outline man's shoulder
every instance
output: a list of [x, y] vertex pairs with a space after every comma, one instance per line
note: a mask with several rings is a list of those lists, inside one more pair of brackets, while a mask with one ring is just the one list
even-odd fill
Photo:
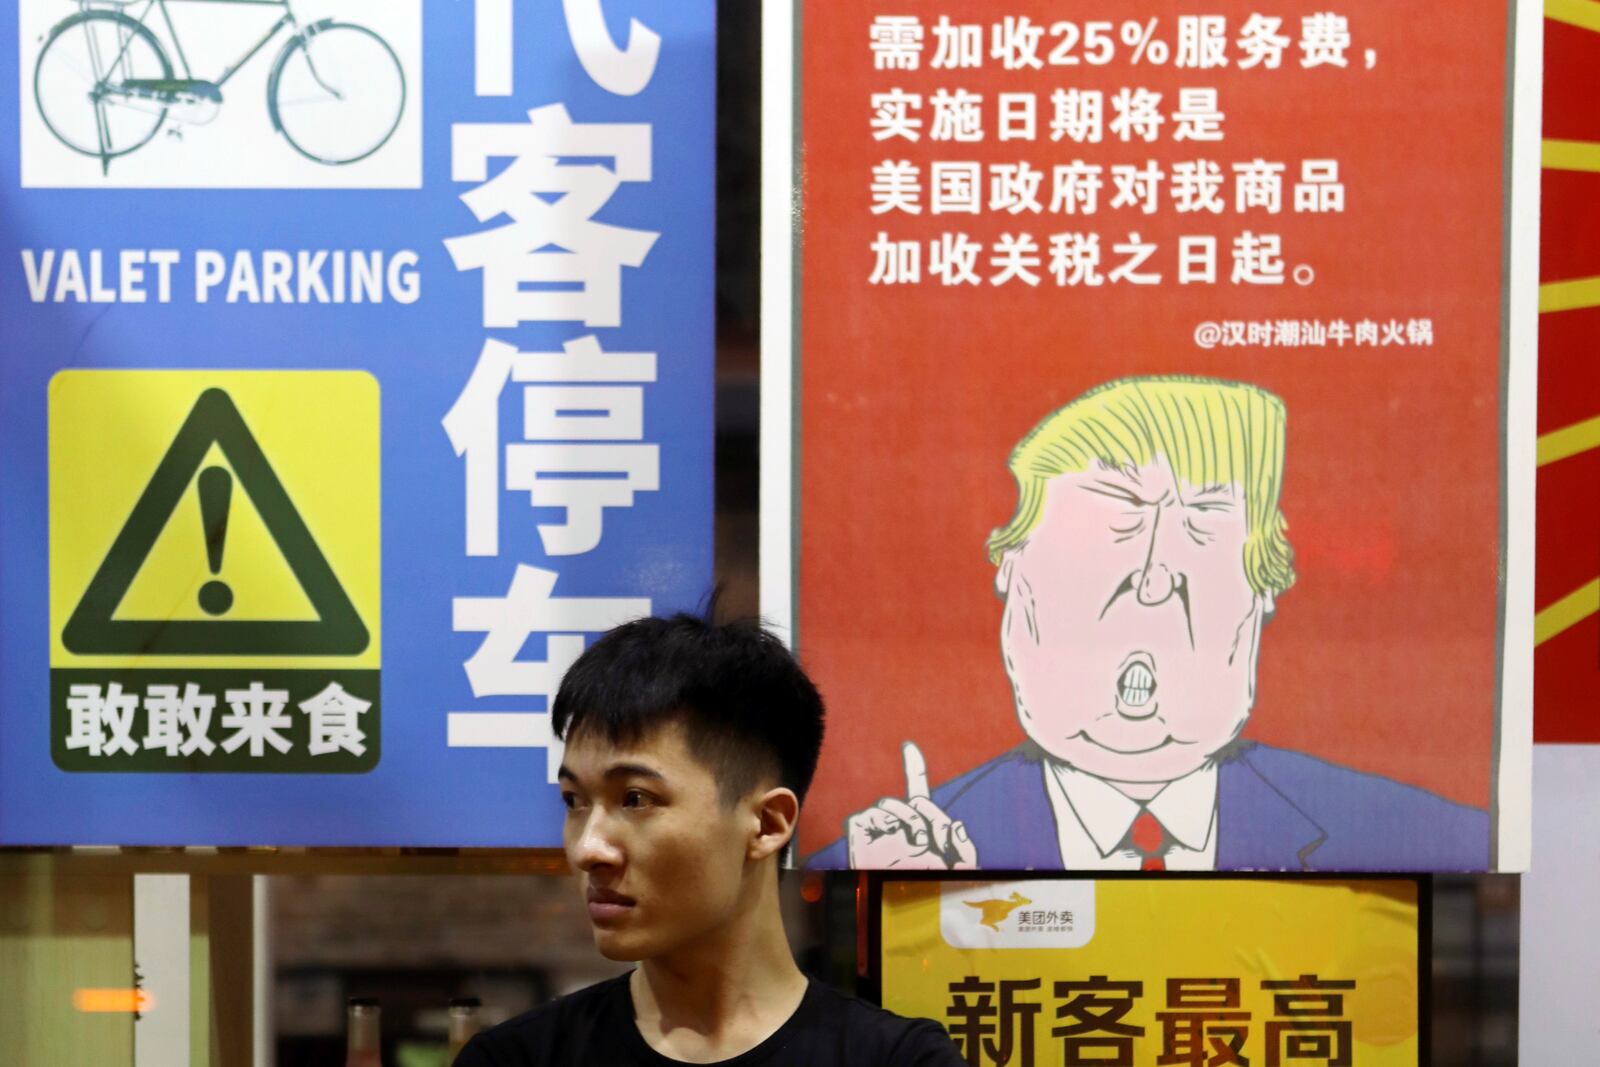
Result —
[[[1419, 787], [1331, 762], [1307, 753], [1252, 742], [1223, 764], [1221, 821], [1229, 823], [1228, 797], [1241, 792], [1228, 781], [1246, 775], [1260, 780], [1285, 804], [1301, 814], [1324, 834], [1316, 848], [1305, 856], [1310, 867], [1318, 869], [1413, 870], [1484, 870], [1488, 866], [1490, 827], [1486, 811], [1445, 798]], [[1235, 820], [1230, 832], [1250, 833]]]
[[1042, 785], [1040, 762], [1042, 754], [1036, 745], [1029, 740], [1012, 748], [941, 785], [932, 791], [932, 799], [953, 816], [959, 808], [975, 805], [984, 806], [1025, 792], [1032, 796]]
[[1376, 807], [1407, 814], [1427, 814], [1451, 818], [1484, 818], [1483, 810], [1452, 801], [1420, 787], [1332, 762], [1308, 753], [1254, 743], [1240, 754], [1255, 770], [1293, 800], [1304, 801], [1313, 809], [1322, 809], [1325, 801], [1335, 801], [1339, 807]]
[[[963, 1067], [962, 1059], [944, 1029], [932, 1020], [903, 1017], [812, 980], [804, 1003], [803, 1012], [768, 1040], [778, 1063], [791, 1063], [798, 1054], [807, 1062], [827, 1062], [849, 1067]], [[607, 1062], [606, 1050], [617, 1050], [618, 1026], [632, 1026], [631, 1010], [619, 1016], [614, 1010], [626, 988], [626, 975], [561, 997], [476, 1035], [457, 1059], [455, 1067], [544, 1067], [551, 1064]]]
[[583, 1044], [618, 996], [626, 992], [628, 975], [623, 974], [558, 997], [479, 1033], [472, 1040], [456, 1061], [457, 1067], [514, 1067], [545, 1062], [554, 1055], [562, 1043]]
[[[953, 819], [963, 822], [979, 849], [979, 862], [988, 867], [1018, 869], [1059, 868], [1059, 852], [1051, 840], [1047, 847], [1032, 847], [1040, 839], [1034, 834], [1020, 832], [1017, 827], [1054, 826], [1040, 766], [1041, 752], [1031, 741], [1026, 741], [932, 789], [931, 800]], [[848, 868], [847, 838], [841, 837], [805, 859], [804, 866], [815, 869]]]
[[934, 1020], [902, 1016], [812, 979], [811, 994], [816, 1000], [812, 1019], [829, 1020], [839, 1039], [836, 1062], [847, 1064], [877, 1064], [911, 1067], [959, 1067], [963, 1062], [954, 1044], [943, 1027]]

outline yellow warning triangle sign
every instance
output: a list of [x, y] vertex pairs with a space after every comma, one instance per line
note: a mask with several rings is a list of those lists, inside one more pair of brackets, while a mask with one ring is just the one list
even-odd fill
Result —
[[[220, 615], [203, 607], [202, 589], [220, 578], [234, 595], [224, 614], [229, 619], [314, 621], [318, 616], [247, 493], [238, 490], [237, 474], [215, 444], [201, 463], [200, 474], [189, 484], [177, 508], [155, 542], [114, 613], [113, 619], [211, 619]], [[318, 522], [316, 502], [303, 496], [312, 488], [296, 485], [283, 457], [273, 454], [273, 465], [361, 613], [367, 614]], [[64, 614], [63, 622], [74, 606], [170, 440], [170, 429], [141, 473], [143, 477], [108, 531]], [[200, 490], [212, 468], [224, 470], [231, 491], [224, 516], [209, 512]], [[192, 396], [177, 417], [181, 420], [194, 401]], [[264, 450], [272, 447], [264, 434], [258, 438]], [[245, 401], [235, 396], [243, 415]]]
[[[75, 654], [204, 655], [356, 655], [368, 646], [369, 632], [227, 391], [213, 387], [199, 396], [62, 631], [62, 645]], [[315, 620], [117, 618], [117, 610], [190, 486], [198, 482], [209, 542], [221, 545], [211, 514], [226, 515], [234, 482], [249, 499], [315, 612]], [[209, 614], [222, 615], [232, 603], [232, 593], [224, 582], [209, 582], [200, 592], [201, 605]], [[218, 465], [200, 469], [212, 447], [220, 450], [232, 472]]]

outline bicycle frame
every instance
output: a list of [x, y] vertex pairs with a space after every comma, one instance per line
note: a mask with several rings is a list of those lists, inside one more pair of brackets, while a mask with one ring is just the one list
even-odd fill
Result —
[[[246, 53], [222, 72], [212, 83], [220, 89], [235, 73], [277, 35], [287, 25], [298, 29], [299, 23], [292, 10], [290, 0], [148, 0], [144, 10], [135, 20], [141, 25], [145, 24], [152, 10], [159, 8], [186, 78], [191, 80], [195, 77], [167, 7], [168, 2], [233, 5], [282, 8], [285, 12]], [[132, 4], [112, 4], [98, 3], [94, 0], [78, 0], [80, 10], [86, 11], [99, 7], [112, 7], [119, 10]], [[116, 57], [106, 66], [107, 70], [114, 69], [130, 42], [124, 42]]]

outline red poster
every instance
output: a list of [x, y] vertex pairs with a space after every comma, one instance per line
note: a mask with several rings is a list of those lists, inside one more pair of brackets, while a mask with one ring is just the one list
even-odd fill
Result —
[[1523, 781], [1528, 728], [1525, 629], [1504, 623], [1527, 572], [1506, 556], [1531, 496], [1531, 389], [1516, 391], [1533, 362], [1511, 308], [1533, 280], [1512, 272], [1512, 38], [1508, 3], [1476, 0], [1435, 19], [1388, 3], [1140, 5], [803, 0], [797, 37], [800, 220], [794, 286], [791, 622], [797, 647], [829, 701], [829, 736], [803, 825], [801, 852], [819, 866], [902, 867], [1393, 870], [1516, 869], [1525, 839], [1525, 787], [1507, 822], [1502, 790]]
[[1542, 184], [1539, 433], [1535, 654], [1535, 740], [1544, 743], [1600, 743], [1600, 370], [1596, 364], [1595, 338], [1600, 335], [1600, 148], [1600, 112], [1594, 105], [1600, 70], [1600, 5], [1591, 4], [1587, 26], [1580, 19], [1584, 9], [1567, 5], [1545, 22], [1544, 140], [1549, 144]]

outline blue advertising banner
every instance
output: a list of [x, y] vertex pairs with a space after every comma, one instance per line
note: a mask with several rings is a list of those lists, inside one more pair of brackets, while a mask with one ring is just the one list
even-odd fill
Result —
[[0, 360], [0, 845], [558, 846], [562, 821], [548, 703], [565, 669], [594, 635], [633, 615], [693, 608], [711, 587], [715, 5], [623, 0], [206, 0], [23, 0], [0, 15], [0, 62], [15, 72], [16, 106], [0, 108], [0, 314], [6, 345]]

